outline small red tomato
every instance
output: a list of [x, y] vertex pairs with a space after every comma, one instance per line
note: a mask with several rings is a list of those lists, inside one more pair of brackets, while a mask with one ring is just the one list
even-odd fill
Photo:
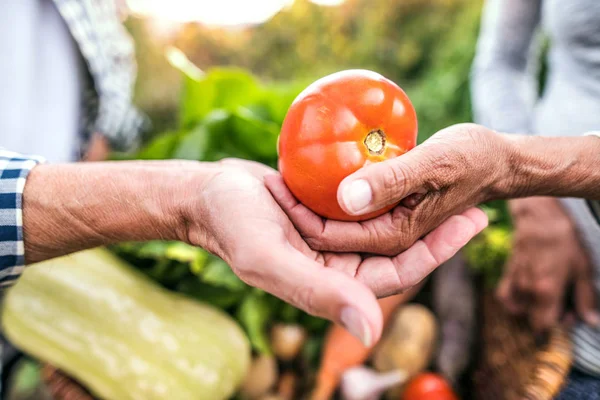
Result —
[[439, 375], [432, 373], [423, 373], [410, 380], [402, 395], [402, 400], [458, 400], [458, 398], [450, 386], [444, 378]]
[[363, 70], [349, 70], [336, 73], [318, 80], [305, 89], [293, 102], [283, 124], [278, 146], [279, 160], [279, 169], [287, 185], [299, 201], [318, 214], [331, 219], [353, 221], [369, 219], [389, 211], [393, 206], [359, 217], [347, 215], [340, 207], [337, 200], [338, 186], [344, 178], [370, 163], [378, 162], [404, 154], [415, 146], [417, 135], [417, 120], [415, 110], [405, 92], [393, 82], [374, 72]]

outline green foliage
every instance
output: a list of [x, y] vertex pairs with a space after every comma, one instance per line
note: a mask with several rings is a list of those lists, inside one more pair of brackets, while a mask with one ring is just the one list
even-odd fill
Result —
[[271, 350], [266, 329], [274, 313], [274, 306], [276, 299], [259, 290], [254, 289], [249, 295], [245, 297], [240, 306], [236, 315], [238, 319], [248, 334], [250, 341], [255, 349], [262, 353], [270, 354]]
[[289, 107], [296, 96], [310, 82], [279, 83], [263, 84], [254, 76], [246, 71], [236, 68], [213, 68], [206, 74], [199, 77], [184, 74], [179, 124], [175, 131], [158, 135], [132, 158], [143, 159], [164, 159], [171, 158], [208, 161], [216, 161], [226, 157], [234, 157], [258, 161], [275, 167], [277, 159], [276, 145], [280, 128]]
[[464, 252], [467, 261], [473, 270], [483, 275], [485, 282], [488, 287], [493, 287], [497, 284], [502, 272], [503, 267], [509, 256], [511, 247], [511, 231], [505, 227], [497, 226], [493, 226], [488, 228], [475, 238], [471, 242], [466, 248]]

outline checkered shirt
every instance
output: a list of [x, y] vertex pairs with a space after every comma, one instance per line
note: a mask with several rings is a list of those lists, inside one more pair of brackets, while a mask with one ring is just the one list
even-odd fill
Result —
[[0, 148], [0, 287], [10, 286], [20, 275], [24, 267], [24, 248], [22, 226], [22, 196], [27, 175], [35, 165], [43, 161], [41, 158], [25, 156]]

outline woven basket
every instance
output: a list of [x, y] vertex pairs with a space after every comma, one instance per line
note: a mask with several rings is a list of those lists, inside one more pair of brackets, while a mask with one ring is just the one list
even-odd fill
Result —
[[551, 330], [547, 339], [538, 344], [526, 322], [508, 315], [492, 293], [486, 292], [482, 294], [481, 314], [481, 336], [480, 351], [477, 355], [477, 364], [473, 379], [475, 398], [483, 400], [551, 400], [556, 397], [566, 382], [572, 363], [572, 345], [567, 330], [560, 326]]

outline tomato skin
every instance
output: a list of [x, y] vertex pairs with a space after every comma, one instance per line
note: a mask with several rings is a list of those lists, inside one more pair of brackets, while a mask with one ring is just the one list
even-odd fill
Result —
[[[369, 219], [389, 211], [393, 206], [362, 216], [350, 216], [341, 209], [337, 200], [338, 186], [344, 178], [366, 165], [399, 156], [416, 146], [417, 130], [417, 119], [415, 110], [405, 92], [393, 82], [374, 72], [365, 70], [349, 70], [332, 74], [316, 81], [308, 87], [295, 99], [284, 120], [278, 145], [279, 169], [286, 183], [297, 199], [317, 214], [331, 219], [353, 221]], [[383, 132], [385, 143], [379, 154], [369, 150], [365, 141], [370, 132], [380, 136], [376, 131]]]
[[444, 378], [434, 373], [423, 373], [410, 380], [404, 391], [401, 400], [458, 400], [458, 398], [450, 386]]

